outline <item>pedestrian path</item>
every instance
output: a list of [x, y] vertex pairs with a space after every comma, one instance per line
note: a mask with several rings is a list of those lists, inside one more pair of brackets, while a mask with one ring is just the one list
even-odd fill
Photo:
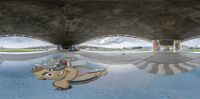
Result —
[[158, 53], [156, 54], [150, 58], [148, 58], [141, 60], [134, 60], [132, 64], [140, 69], [148, 72], [151, 73], [163, 75], [171, 75], [183, 73], [191, 71], [196, 68], [196, 67], [200, 65], [200, 59], [194, 59], [191, 54], [187, 56], [188, 55], [183, 55], [179, 53], [172, 53], [168, 54]]

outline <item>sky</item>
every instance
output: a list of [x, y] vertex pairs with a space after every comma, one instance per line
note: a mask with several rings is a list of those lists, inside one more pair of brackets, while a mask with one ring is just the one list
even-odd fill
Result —
[[46, 42], [36, 39], [25, 37], [14, 36], [10, 37], [0, 37], [0, 47], [7, 48], [26, 48], [31, 47], [44, 46], [53, 45], [53, 44]]
[[130, 47], [146, 46], [148, 46], [148, 47], [152, 46], [151, 42], [150, 42], [136, 38], [129, 37], [117, 36], [112, 36], [114, 37], [110, 37], [98, 38], [97, 39], [88, 41], [81, 44], [79, 45], [85, 45], [97, 47], [113, 48], [117, 48]]
[[184, 42], [180, 45], [185, 45], [191, 47], [196, 47], [196, 46], [200, 47], [200, 38], [196, 38], [196, 39], [189, 40], [185, 42]]

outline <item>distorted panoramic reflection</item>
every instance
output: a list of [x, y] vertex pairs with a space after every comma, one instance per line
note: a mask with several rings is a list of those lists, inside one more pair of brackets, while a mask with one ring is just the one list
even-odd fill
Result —
[[17, 49], [22, 48], [20, 49], [25, 48], [36, 48], [49, 46], [53, 46], [53, 44], [48, 42], [43, 41], [39, 39], [32, 38], [23, 36], [13, 36], [15, 35], [12, 36], [0, 37], [0, 48], [3, 49], [10, 49], [8, 48], [12, 49], [10, 48], [15, 49]]
[[27, 37], [23, 35], [21, 36], [11, 35], [7, 35], [5, 36], [1, 36], [0, 39], [0, 59], [1, 61], [8, 60], [22, 60], [36, 58], [44, 56], [46, 56], [49, 52], [57, 50], [56, 49], [56, 45], [53, 44], [46, 41], [41, 40], [36, 38], [30, 37], [32, 36], [27, 36]]
[[200, 0], [0, 0], [0, 99], [200, 99], [200, 6]]
[[114, 65], [123, 64], [131, 64], [142, 70], [147, 72], [150, 73], [161, 75], [173, 75], [188, 72], [194, 69], [199, 65], [200, 61], [199, 62], [200, 55], [196, 54], [190, 53], [192, 49], [192, 51], [198, 51], [197, 47], [199, 43], [197, 39], [196, 39], [189, 41], [190, 47], [188, 47], [190, 50], [185, 51], [187, 43], [189, 42], [183, 42], [182, 44], [180, 40], [170, 40], [166, 39], [162, 40], [154, 40], [150, 42], [144, 40], [136, 37], [133, 38], [129, 37], [117, 36], [119, 37], [113, 36], [114, 37], [110, 36], [109, 37], [105, 37], [97, 38], [87, 42], [80, 44], [80, 50], [85, 52], [80, 54], [91, 59], [97, 62], [99, 62], [105, 64], [116, 64]]
[[149, 41], [141, 39], [136, 37], [126, 36], [107, 36], [109, 37], [104, 36], [106, 37], [101, 37], [90, 40], [86, 42], [80, 44], [79, 47], [84, 48], [89, 50], [102, 51], [129, 51], [127, 50], [132, 51], [148, 51], [152, 50], [152, 45], [150, 39]]
[[[0, 88], [5, 90], [0, 92], [4, 95], [0, 96], [4, 99], [10, 99], [27, 98], [31, 99], [47, 97], [49, 99], [57, 99], [67, 98], [72, 99], [81, 97], [81, 99], [105, 99], [103, 97], [117, 99], [122, 96], [126, 99], [136, 97], [142, 98], [143, 94], [159, 99], [165, 97], [178, 97], [183, 96], [187, 97], [185, 91], [183, 91], [184, 95], [180, 94], [169, 93], [169, 95], [164, 94], [161, 96], [155, 96], [150, 93], [158, 93], [161, 91], [166, 91], [165, 85], [169, 90], [180, 91], [179, 89], [172, 89], [176, 86], [185, 86], [189, 83], [195, 85], [199, 88], [198, 84], [200, 80], [196, 77], [199, 73], [200, 55], [197, 51], [198, 41], [190, 41], [182, 42], [179, 40], [173, 40], [173, 42], [167, 43], [170, 45], [164, 45], [162, 40], [156, 40], [150, 41], [138, 38], [125, 37], [111, 37], [99, 38], [88, 41], [79, 45], [74, 45], [69, 49], [62, 49], [57, 45], [45, 42], [45, 44], [39, 46], [43, 50], [31, 52], [15, 51], [21, 49], [38, 49], [35, 43], [41, 44], [42, 41], [34, 40], [18, 37], [11, 37], [7, 43], [8, 38], [4, 39], [4, 43], [11, 44], [15, 44], [14, 47], [2, 45], [2, 49], [11, 50], [13, 51], [5, 51], [0, 53], [0, 58], [1, 62], [0, 67]], [[121, 95], [113, 98], [113, 94], [116, 94], [116, 90]], [[187, 48], [194, 50], [195, 48], [195, 55], [193, 52], [184, 50]], [[192, 75], [196, 75], [192, 81], [189, 80]], [[196, 95], [195, 91], [191, 91], [192, 95]], [[143, 93], [144, 90], [148, 90], [148, 93]], [[142, 93], [131, 93], [138, 91]], [[192, 89], [194, 88], [192, 86], [187, 88]], [[144, 88], [139, 86], [149, 86]], [[22, 45], [24, 41], [27, 44]], [[185, 83], [180, 83], [184, 81]], [[52, 49], [54, 50], [47, 50]]]
[[196, 52], [200, 52], [200, 38], [194, 38], [196, 39], [191, 39], [183, 42], [182, 44], [181, 42], [182, 51]]

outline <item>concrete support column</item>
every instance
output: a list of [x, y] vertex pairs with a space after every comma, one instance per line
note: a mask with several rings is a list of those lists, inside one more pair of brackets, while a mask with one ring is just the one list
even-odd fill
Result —
[[179, 40], [174, 40], [173, 45], [173, 52], [175, 52], [180, 49], [180, 45], [181, 41]]
[[174, 40], [173, 43], [173, 52], [176, 52], [176, 40]]
[[160, 48], [159, 40], [154, 40], [152, 41], [153, 47], [153, 52], [157, 52], [161, 49]]
[[62, 49], [62, 45], [61, 44], [57, 44], [57, 51], [61, 51]]

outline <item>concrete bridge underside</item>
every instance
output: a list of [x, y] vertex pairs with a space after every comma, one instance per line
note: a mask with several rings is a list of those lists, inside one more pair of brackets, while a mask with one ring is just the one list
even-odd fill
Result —
[[167, 39], [176, 39], [183, 40], [199, 36], [200, 34], [200, 0], [67, 0], [4, 0], [0, 0], [0, 35], [13, 34], [28, 35], [41, 38], [57, 44], [61, 44], [64, 46], [68, 46], [86, 41], [92, 38], [105, 35], [112, 34], [126, 34], [140, 37], [151, 40], [156, 39], [164, 40]]

